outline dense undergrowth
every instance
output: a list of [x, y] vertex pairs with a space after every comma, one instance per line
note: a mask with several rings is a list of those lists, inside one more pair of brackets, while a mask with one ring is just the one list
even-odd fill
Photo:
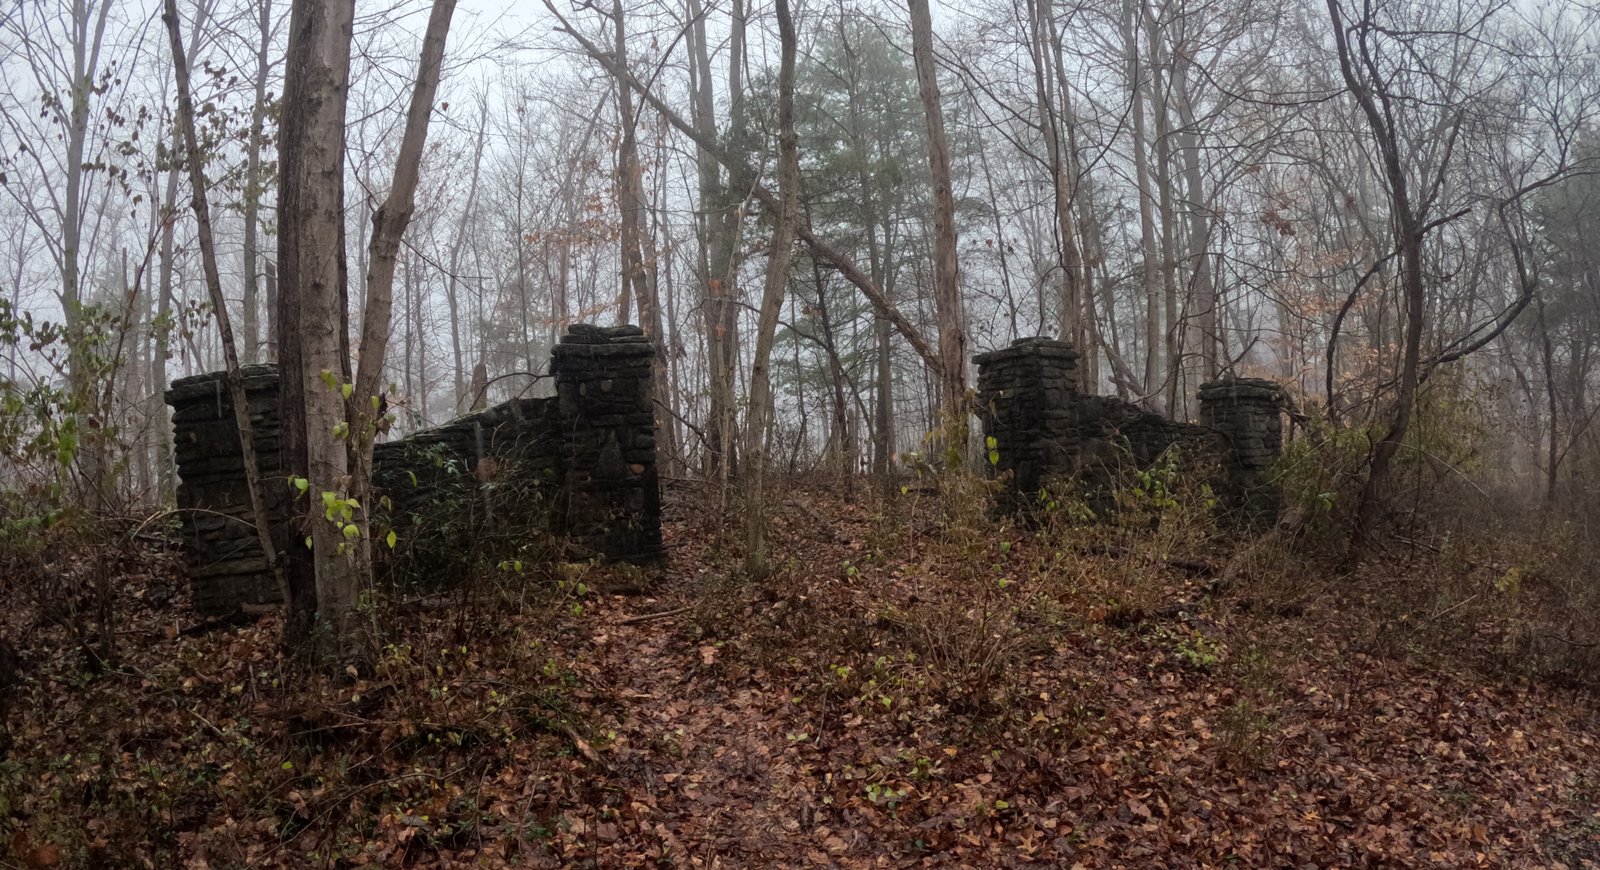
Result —
[[[1600, 728], [1594, 701], [1593, 615], [1573, 612], [1586, 582], [1574, 530], [1552, 525], [1512, 540], [1462, 534], [1458, 517], [1420, 522], [1359, 568], [1347, 569], [1304, 518], [1247, 543], [1212, 522], [1209, 493], [1159, 469], [1119, 492], [1116, 514], [1089, 524], [1068, 492], [1046, 501], [1029, 525], [989, 516], [987, 484], [968, 478], [922, 481], [846, 503], [832, 486], [796, 481], [772, 513], [770, 575], [743, 577], [736, 538], [718, 521], [717, 492], [685, 484], [668, 493], [670, 563], [653, 573], [580, 564], [498, 565], [450, 598], [393, 601], [372, 615], [389, 640], [370, 672], [307, 674], [284, 664], [276, 652], [277, 618], [191, 635], [176, 560], [157, 544], [115, 566], [117, 661], [86, 669], [80, 639], [24, 596], [1, 617], [0, 635], [20, 640], [23, 676], [7, 718], [12, 743], [0, 765], [0, 854], [18, 866], [957, 866], [1461, 865], [1579, 867], [1600, 859]], [[1317, 491], [1296, 510], [1338, 509]]]

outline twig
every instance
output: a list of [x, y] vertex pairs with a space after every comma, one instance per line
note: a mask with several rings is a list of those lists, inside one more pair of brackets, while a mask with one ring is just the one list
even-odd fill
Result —
[[194, 710], [178, 704], [179, 707], [201, 723], [219, 739], [226, 740], [227, 736], [221, 729]]
[[1586, 649], [1600, 647], [1600, 642], [1581, 642], [1572, 640], [1559, 635], [1546, 633], [1544, 636], [1568, 645], [1575, 648]]
[[590, 762], [602, 767], [606, 766], [603, 760], [587, 741], [582, 738], [572, 726], [565, 723], [551, 723], [571, 741], [582, 756]]
[[1426, 620], [1425, 624], [1431, 624], [1446, 615], [1464, 606], [1479, 597], [1479, 593], [1476, 593], [1463, 600], [1430, 617]]
[[631, 625], [674, 616], [693, 610], [692, 606], [684, 606], [668, 610], [629, 617], [619, 621], [618, 625]]

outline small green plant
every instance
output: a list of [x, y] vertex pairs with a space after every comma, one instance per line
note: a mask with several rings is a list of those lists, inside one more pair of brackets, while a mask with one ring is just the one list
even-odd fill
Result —
[[1181, 478], [1180, 450], [1175, 446], [1165, 451], [1149, 468], [1135, 472], [1132, 486], [1125, 488], [1124, 494], [1136, 507], [1159, 513], [1176, 507], [1178, 503], [1175, 494]]
[[905, 788], [897, 789], [890, 786], [870, 782], [866, 787], [866, 791], [869, 801], [876, 805], [882, 805], [892, 810], [897, 808], [899, 803], [909, 794]]
[[1218, 642], [1196, 631], [1186, 639], [1180, 639], [1176, 648], [1177, 654], [1188, 666], [1197, 670], [1209, 671], [1221, 661], [1221, 649]]

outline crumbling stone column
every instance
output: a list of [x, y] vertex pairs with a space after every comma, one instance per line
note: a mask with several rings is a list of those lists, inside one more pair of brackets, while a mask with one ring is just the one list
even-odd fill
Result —
[[[214, 372], [176, 380], [164, 397], [173, 410], [175, 462], [179, 478], [176, 494], [185, 557], [196, 610], [211, 616], [227, 615], [249, 605], [269, 605], [279, 601], [280, 592], [263, 556], [255, 529], [234, 414], [224, 372]], [[265, 507], [271, 519], [273, 538], [280, 550], [289, 537], [283, 520], [290, 491], [280, 470], [278, 391], [280, 381], [274, 365], [254, 365], [242, 369]]]
[[652, 379], [654, 348], [638, 326], [600, 327], [575, 323], [553, 351], [551, 369], [555, 379], [561, 431], [565, 505], [563, 529], [578, 545], [594, 553], [629, 561], [649, 561], [661, 555], [660, 492], [656, 462], [654, 402]]
[[999, 506], [1006, 511], [1030, 506], [1049, 476], [1064, 469], [1070, 462], [1066, 445], [1053, 435], [1062, 430], [1070, 414], [1068, 407], [1076, 394], [1076, 370], [1079, 354], [1070, 343], [1041, 337], [1015, 340], [1010, 347], [973, 357], [978, 367], [978, 411], [986, 437], [994, 439], [998, 462], [990, 465], [990, 474], [1007, 475]]
[[1219, 483], [1219, 493], [1224, 503], [1248, 525], [1257, 526], [1274, 522], [1280, 509], [1280, 490], [1270, 479], [1270, 471], [1282, 452], [1282, 426], [1283, 390], [1277, 383], [1262, 379], [1227, 377], [1201, 385], [1198, 393], [1201, 425], [1213, 430], [1219, 435], [1223, 445], [1221, 460], [1223, 478]]

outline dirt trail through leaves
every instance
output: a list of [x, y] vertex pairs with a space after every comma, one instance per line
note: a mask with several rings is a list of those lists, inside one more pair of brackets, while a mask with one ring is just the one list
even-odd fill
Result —
[[[813, 494], [793, 494], [774, 524], [790, 565], [765, 584], [729, 581], [711, 535], [680, 522], [673, 529], [674, 571], [653, 596], [614, 599], [593, 613], [582, 673], [596, 696], [610, 699], [595, 736], [597, 760], [589, 803], [555, 834], [561, 859], [605, 866], [1450, 866], [1592, 867], [1600, 857], [1600, 732], [1591, 703], [1564, 692], [1505, 686], [1368, 656], [1340, 638], [1351, 626], [1335, 610], [1279, 620], [1239, 619], [1233, 606], [1194, 605], [1204, 614], [1118, 629], [1098, 623], [1101, 613], [1028, 629], [1037, 635], [1008, 666], [1000, 709], [957, 697], [937, 683], [927, 643], [907, 643], [903, 614], [932, 592], [930, 553], [914, 548], [873, 557], [864, 543], [877, 533], [863, 508]], [[1019, 536], [1004, 550], [1017, 554], [1031, 544]], [[673, 616], [630, 622], [642, 615], [677, 610]], [[1171, 597], [1189, 594], [1175, 578]]]
[[[595, 614], [592, 667], [583, 667], [596, 693], [615, 700], [614, 726], [606, 727], [602, 782], [619, 795], [601, 804], [620, 804], [613, 819], [603, 811], [577, 825], [600, 865], [685, 861], [704, 866], [783, 866], [808, 860], [823, 865], [848, 856], [869, 833], [837, 829], [818, 819], [819, 794], [832, 778], [818, 762], [819, 750], [807, 714], [789, 687], [731, 659], [749, 621], [772, 618], [746, 605], [725, 632], [697, 636], [696, 619], [717, 616], [696, 605], [707, 586], [724, 582], [705, 566], [704, 542], [676, 537], [675, 569], [665, 587], [648, 597], [617, 599]], [[672, 616], [640, 619], [674, 611]], [[821, 540], [838, 538], [831, 530]]]

